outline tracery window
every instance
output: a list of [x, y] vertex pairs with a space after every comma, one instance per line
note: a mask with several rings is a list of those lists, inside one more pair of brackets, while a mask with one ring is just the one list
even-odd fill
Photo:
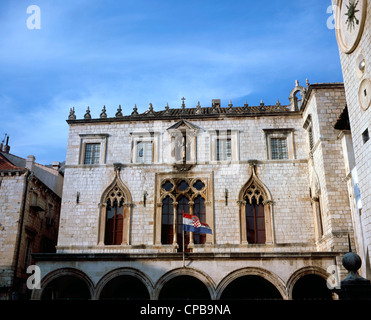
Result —
[[[207, 223], [206, 201], [207, 197], [207, 185], [205, 180], [197, 178], [196, 179], [180, 178], [175, 179], [165, 179], [160, 182], [160, 193], [162, 201], [159, 205], [161, 206], [161, 244], [166, 245], [173, 244], [180, 253], [183, 249], [183, 213], [196, 215], [202, 223]], [[189, 251], [194, 244], [205, 244], [208, 235], [185, 232], [184, 236], [185, 246], [185, 251]]]
[[100, 204], [99, 205], [101, 209], [100, 220], [100, 224], [98, 242], [99, 245], [128, 245], [130, 238], [130, 224], [132, 203], [131, 202], [131, 196], [129, 191], [119, 178], [119, 170], [117, 170], [115, 179], [102, 195]]
[[251, 163], [251, 175], [249, 179], [240, 191], [238, 203], [240, 207], [240, 220], [241, 244], [270, 244], [274, 243], [272, 219], [272, 210], [273, 202], [269, 191], [256, 175], [256, 163]]
[[113, 189], [109, 195], [107, 201], [106, 213], [105, 236], [105, 245], [120, 245], [122, 242], [123, 234], [124, 204], [124, 200], [122, 191], [116, 186]]

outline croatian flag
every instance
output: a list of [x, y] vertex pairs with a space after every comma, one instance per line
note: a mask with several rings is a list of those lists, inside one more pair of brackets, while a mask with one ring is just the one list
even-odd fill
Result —
[[197, 233], [203, 233], [212, 234], [212, 230], [211, 229], [207, 224], [201, 223], [198, 217], [194, 215], [183, 213], [183, 230], [186, 231]]

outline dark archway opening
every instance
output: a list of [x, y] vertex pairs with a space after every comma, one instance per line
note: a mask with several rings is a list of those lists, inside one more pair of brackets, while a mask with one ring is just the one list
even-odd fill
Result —
[[108, 282], [103, 289], [100, 295], [100, 299], [105, 300], [109, 299], [112, 300], [149, 300], [150, 298], [149, 293], [144, 283], [140, 280], [135, 277], [128, 275], [123, 275], [116, 277]]
[[274, 285], [267, 280], [259, 276], [251, 275], [246, 276], [242, 276], [232, 281], [224, 290], [221, 296], [221, 299], [240, 300], [282, 300], [282, 296]]
[[310, 274], [304, 276], [297, 280], [293, 288], [292, 296], [293, 300], [332, 300], [332, 292], [328, 289], [327, 284], [325, 279], [320, 276], [314, 274]]
[[61, 276], [54, 280], [49, 283], [43, 291], [41, 298], [41, 300], [87, 300], [91, 299], [90, 292], [88, 286], [85, 281], [75, 276], [65, 275], [66, 276]]
[[198, 279], [192, 276], [182, 275], [183, 276], [178, 276], [168, 281], [163, 287], [160, 293], [159, 300], [211, 300], [210, 294], [208, 289], [204, 283]]

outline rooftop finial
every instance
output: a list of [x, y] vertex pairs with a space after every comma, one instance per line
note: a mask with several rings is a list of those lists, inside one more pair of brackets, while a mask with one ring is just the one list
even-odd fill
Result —
[[75, 110], [73, 106], [71, 109], [70, 107], [70, 113], [68, 117], [68, 120], [76, 120]]
[[131, 115], [138, 115], [137, 109], [137, 105], [135, 104], [133, 108], [133, 111]]
[[231, 113], [234, 112], [233, 107], [232, 101], [230, 99], [228, 106], [227, 113]]
[[91, 116], [89, 107], [88, 105], [86, 112], [84, 116], [84, 119], [91, 119]]
[[201, 114], [202, 110], [201, 109], [201, 105], [199, 100], [196, 107], [196, 114]]
[[245, 99], [244, 107], [248, 107], [247, 99], [246, 101]]
[[154, 112], [152, 103], [149, 103], [149, 108], [147, 114], [148, 115], [154, 115]]
[[106, 109], [105, 105], [104, 104], [102, 111], [100, 115], [100, 118], [107, 118]]
[[181, 106], [183, 110], [186, 106], [185, 107], [185, 102], [186, 98], [184, 97], [180, 99], [182, 100], [182, 104]]
[[297, 80], [295, 80], [295, 86], [298, 87], [299, 85], [299, 81]]
[[306, 83], [307, 89], [310, 85], [308, 78], [306, 79]]
[[123, 117], [121, 105], [120, 104], [115, 115], [117, 118], [122, 117]]
[[167, 101], [165, 108], [165, 114], [169, 114], [170, 110], [169, 112], [169, 105]]

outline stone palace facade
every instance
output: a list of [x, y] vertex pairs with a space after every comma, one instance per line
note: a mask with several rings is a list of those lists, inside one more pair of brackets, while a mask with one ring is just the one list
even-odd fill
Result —
[[[69, 132], [57, 248], [54, 254], [33, 254], [34, 258], [41, 271], [41, 289], [33, 290], [32, 299], [175, 299], [179, 298], [212, 299], [256, 298], [269, 299], [333, 298], [325, 280], [334, 285], [344, 274], [340, 261], [348, 249], [348, 234], [354, 246], [352, 211], [355, 203], [353, 187], [347, 180], [354, 159], [352, 142], [346, 128], [335, 129], [346, 105], [344, 86], [340, 83], [310, 84], [303, 86], [297, 82], [289, 97], [290, 104], [248, 106], [222, 105], [220, 100], [214, 99], [209, 107], [187, 107], [184, 98], [179, 108], [166, 107], [158, 112], [151, 104], [146, 112], [139, 114], [135, 105], [132, 114], [124, 115], [120, 106], [111, 118], [104, 107], [99, 117], [92, 117], [89, 108], [82, 119], [77, 119], [73, 108], [68, 118]], [[212, 229], [213, 235], [185, 233], [183, 242], [182, 227], [182, 212], [195, 215]]]

